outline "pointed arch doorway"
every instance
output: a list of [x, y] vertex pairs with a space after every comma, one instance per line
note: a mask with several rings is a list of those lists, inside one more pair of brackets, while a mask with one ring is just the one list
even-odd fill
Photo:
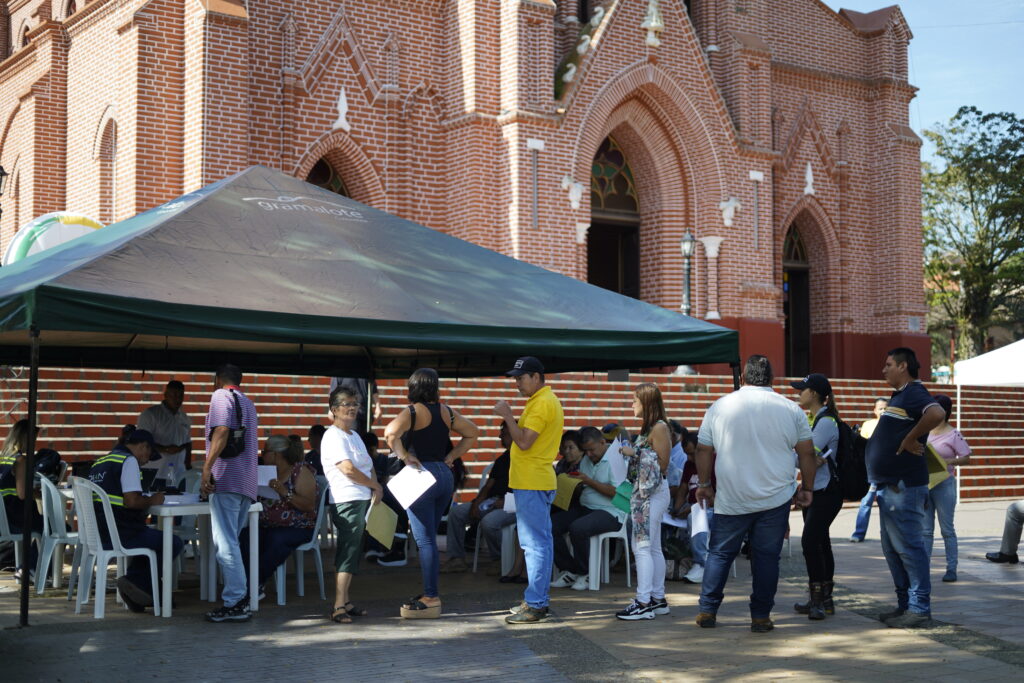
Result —
[[796, 225], [792, 225], [786, 234], [783, 246], [783, 268], [782, 272], [783, 296], [783, 310], [785, 321], [785, 355], [786, 375], [794, 377], [803, 377], [810, 373], [811, 361], [810, 355], [811, 339], [810, 310], [810, 265], [805, 246]]
[[587, 282], [635, 298], [640, 297], [640, 215], [634, 177], [624, 153], [610, 135], [602, 142], [593, 160], [591, 182], [591, 222], [587, 242]]

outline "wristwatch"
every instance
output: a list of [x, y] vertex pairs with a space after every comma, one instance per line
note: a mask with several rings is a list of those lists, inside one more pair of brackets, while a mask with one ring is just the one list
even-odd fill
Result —
[[698, 482], [697, 488], [710, 488], [712, 485], [712, 483], [709, 479], [708, 481], [702, 482]]

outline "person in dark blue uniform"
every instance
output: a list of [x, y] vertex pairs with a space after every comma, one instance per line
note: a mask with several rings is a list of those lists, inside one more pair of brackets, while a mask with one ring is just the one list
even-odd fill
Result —
[[[155, 493], [147, 496], [143, 495], [140, 466], [149, 462], [152, 456], [159, 458], [152, 434], [145, 430], [136, 429], [108, 454], [97, 459], [91, 467], [88, 478], [103, 489], [109, 496], [116, 526], [122, 545], [126, 548], [147, 548], [156, 551], [158, 567], [162, 560], [162, 533], [145, 524], [146, 511], [150, 506], [163, 504], [164, 493]], [[129, 562], [126, 574], [118, 579], [117, 586], [127, 606], [134, 612], [142, 612], [153, 603], [153, 591], [159, 587], [153, 587], [147, 557], [132, 557]], [[99, 530], [105, 546], [111, 547], [106, 525], [101, 521]], [[183, 541], [175, 535], [172, 548], [173, 556], [177, 556], [183, 548]], [[103, 520], [102, 506], [97, 502], [97, 516]]]

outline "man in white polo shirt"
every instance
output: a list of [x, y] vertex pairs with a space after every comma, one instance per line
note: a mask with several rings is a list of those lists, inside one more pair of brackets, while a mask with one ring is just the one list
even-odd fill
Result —
[[186, 468], [190, 466], [189, 457], [191, 446], [191, 424], [189, 416], [182, 410], [185, 389], [183, 383], [177, 380], [171, 380], [166, 385], [162, 403], [147, 408], [140, 414], [136, 427], [152, 433], [155, 443], [154, 448], [161, 457], [154, 462], [149, 463], [142, 468], [156, 470], [152, 490], [162, 490], [164, 483], [168, 486], [176, 486], [184, 474]]
[[[699, 431], [696, 459], [699, 480], [696, 495], [697, 502], [715, 509], [703, 579], [697, 624], [703, 628], [714, 628], [730, 567], [740, 550], [744, 537], [749, 534], [753, 585], [750, 603], [752, 632], [767, 632], [773, 628], [770, 616], [778, 583], [780, 554], [788, 524], [790, 506], [793, 501], [804, 507], [810, 505], [816, 466], [812, 435], [807, 418], [798, 405], [773, 391], [771, 363], [764, 355], [753, 355], [745, 363], [742, 388], [718, 400], [708, 410]], [[795, 448], [804, 485], [798, 493], [794, 463]], [[718, 453], [714, 466], [717, 489], [711, 487], [712, 453]]]

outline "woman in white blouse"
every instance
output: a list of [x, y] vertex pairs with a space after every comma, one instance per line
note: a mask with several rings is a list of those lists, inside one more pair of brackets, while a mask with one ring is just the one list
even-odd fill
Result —
[[355, 395], [346, 389], [340, 388], [331, 393], [329, 404], [333, 423], [324, 434], [321, 445], [321, 462], [330, 487], [331, 517], [336, 529], [336, 593], [331, 619], [337, 623], [352, 623], [352, 616], [363, 616], [367, 613], [350, 602], [349, 590], [353, 576], [358, 569], [366, 515], [370, 505], [379, 502], [383, 491], [375, 476], [372, 461], [362, 440], [354, 428], [360, 404]]

